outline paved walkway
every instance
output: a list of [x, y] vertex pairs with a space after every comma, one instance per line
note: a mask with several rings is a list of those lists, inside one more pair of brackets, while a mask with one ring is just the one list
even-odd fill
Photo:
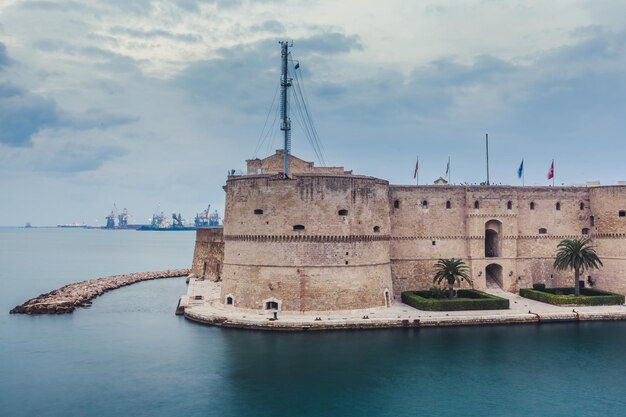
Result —
[[313, 330], [363, 328], [423, 327], [469, 325], [529, 323], [563, 321], [594, 320], [626, 320], [626, 306], [560, 307], [531, 300], [497, 289], [488, 289], [490, 293], [510, 300], [510, 310], [485, 310], [450, 312], [435, 312], [419, 310], [395, 300], [390, 308], [377, 308], [358, 310], [321, 311], [323, 312], [308, 311], [304, 313], [294, 312], [278, 312], [278, 320], [270, 320], [274, 313], [266, 311], [242, 309], [220, 303], [220, 283], [208, 281], [199, 281], [194, 278], [190, 278], [187, 295], [182, 296], [179, 306], [183, 308], [185, 317], [191, 320], [218, 326], [272, 330]]

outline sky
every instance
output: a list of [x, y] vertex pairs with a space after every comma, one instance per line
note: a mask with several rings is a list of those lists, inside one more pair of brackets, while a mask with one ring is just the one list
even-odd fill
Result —
[[[179, 211], [188, 221], [209, 204], [223, 213], [225, 179], [229, 169], [245, 170], [245, 159], [268, 156], [282, 146], [278, 129], [264, 136], [264, 125], [276, 117], [270, 110], [280, 75], [280, 40], [293, 41], [292, 58], [300, 62], [300, 74], [310, 112], [330, 164], [388, 180], [393, 184], [412, 184], [415, 160], [419, 154], [421, 185], [443, 176], [450, 157], [452, 183], [479, 183], [485, 180], [485, 132], [490, 134], [490, 182], [521, 185], [516, 170], [524, 158], [526, 185], [549, 185], [546, 175], [554, 158], [557, 186], [597, 181], [607, 185], [626, 179], [624, 135], [626, 131], [626, 5], [625, 1], [533, 0], [516, 1], [474, 0], [403, 1], [346, 0], [340, 1], [248, 0], [62, 0], [48, 1], [0, 0], [0, 225], [51, 225], [74, 222], [103, 225], [110, 210], [128, 208], [133, 223], [145, 223], [158, 208], [168, 214]], [[297, 120], [293, 120], [292, 151], [296, 156], [319, 163]]]

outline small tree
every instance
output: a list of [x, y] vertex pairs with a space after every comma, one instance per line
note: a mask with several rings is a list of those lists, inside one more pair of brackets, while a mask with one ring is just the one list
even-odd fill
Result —
[[582, 237], [577, 239], [567, 239], [560, 242], [557, 247], [557, 251], [554, 263], [554, 269], [561, 271], [572, 269], [574, 270], [574, 296], [580, 296], [579, 280], [581, 271], [589, 269], [596, 269], [603, 265], [596, 253], [595, 249], [592, 245], [592, 240], [586, 237]]
[[473, 285], [473, 281], [469, 276], [469, 269], [465, 262], [460, 259], [454, 258], [447, 259], [439, 259], [435, 265], [436, 273], [433, 280], [433, 283], [441, 284], [441, 282], [445, 280], [448, 285], [448, 298], [453, 298], [454, 291], [453, 288], [457, 281], [460, 285], [462, 281], [466, 281], [471, 285]]

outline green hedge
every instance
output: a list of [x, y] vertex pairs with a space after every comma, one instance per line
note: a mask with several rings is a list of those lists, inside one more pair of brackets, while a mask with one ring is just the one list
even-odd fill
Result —
[[402, 302], [417, 309], [432, 311], [453, 311], [476, 310], [484, 310], [509, 309], [509, 300], [476, 290], [457, 290], [457, 298], [450, 299], [446, 298], [432, 298], [431, 291], [406, 291], [401, 294]]
[[624, 295], [609, 292], [586, 288], [580, 288], [581, 295], [577, 297], [573, 296], [574, 292], [574, 287], [566, 287], [564, 288], [550, 288], [538, 289], [524, 288], [519, 291], [520, 296], [538, 301], [555, 305], [584, 305], [588, 306], [611, 305], [621, 305], [625, 303], [625, 299]]

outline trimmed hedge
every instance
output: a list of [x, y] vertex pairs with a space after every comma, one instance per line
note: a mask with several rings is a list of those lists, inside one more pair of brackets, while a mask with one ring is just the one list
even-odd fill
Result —
[[616, 305], [621, 305], [625, 303], [625, 299], [624, 295], [609, 292], [586, 288], [580, 288], [581, 295], [577, 297], [573, 296], [574, 292], [574, 287], [565, 287], [563, 288], [545, 288], [541, 289], [533, 288], [524, 288], [519, 291], [520, 296], [538, 301], [555, 305], [568, 306], [576, 306], [580, 305], [585, 306]]
[[401, 294], [402, 302], [417, 309], [431, 311], [454, 311], [477, 310], [509, 309], [509, 300], [476, 290], [457, 290], [457, 298], [450, 299], [446, 298], [432, 298], [431, 291], [406, 291]]

